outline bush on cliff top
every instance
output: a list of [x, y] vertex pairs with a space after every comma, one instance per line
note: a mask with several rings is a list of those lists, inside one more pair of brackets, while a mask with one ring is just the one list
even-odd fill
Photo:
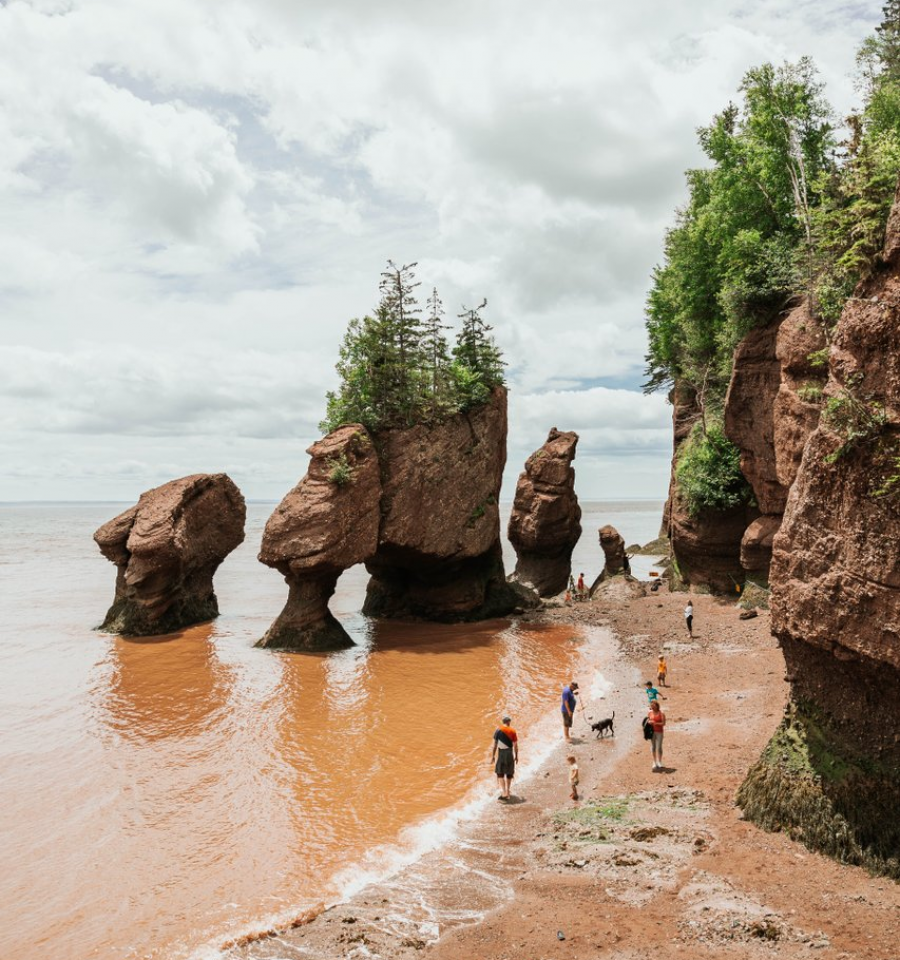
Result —
[[344, 424], [361, 423], [372, 431], [441, 420], [458, 412], [487, 402], [493, 388], [504, 384], [502, 355], [481, 315], [487, 301], [458, 315], [461, 323], [452, 351], [445, 336], [444, 308], [435, 288], [428, 300], [424, 319], [414, 292], [419, 285], [414, 273], [415, 264], [398, 266], [389, 260], [380, 283], [381, 299], [372, 316], [351, 320], [341, 345], [337, 370], [341, 380], [338, 389], [327, 394], [327, 412], [319, 427], [327, 433]]
[[695, 424], [691, 434], [682, 446], [676, 468], [676, 477], [680, 491], [686, 502], [690, 513], [695, 516], [705, 509], [726, 510], [746, 504], [752, 499], [752, 490], [741, 472], [739, 451], [725, 436], [721, 423], [713, 422], [705, 430], [702, 423]]

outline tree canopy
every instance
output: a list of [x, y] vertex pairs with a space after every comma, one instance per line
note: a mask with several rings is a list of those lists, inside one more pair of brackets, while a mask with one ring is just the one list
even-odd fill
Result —
[[806, 297], [812, 314], [828, 338], [855, 286], [875, 268], [884, 239], [884, 231], [900, 173], [900, 0], [884, 4], [882, 24], [861, 46], [857, 59], [863, 106], [846, 120], [847, 138], [839, 142], [834, 119], [811, 59], [780, 65], [765, 64], [746, 73], [737, 98], [697, 133], [709, 165], [686, 172], [689, 196], [666, 236], [663, 263], [655, 269], [646, 305], [648, 340], [646, 391], [650, 392], [681, 380], [694, 388], [704, 412], [705, 436], [695, 435], [681, 453], [691, 462], [675, 476], [693, 508], [721, 506], [750, 491], [736, 482], [736, 452], [721, 433], [722, 407], [731, 372], [735, 345], [755, 326], [767, 324], [799, 297]]
[[372, 315], [350, 321], [342, 342], [336, 367], [340, 380], [338, 389], [327, 394], [326, 415], [319, 428], [327, 432], [347, 423], [361, 423], [373, 431], [437, 421], [487, 401], [493, 388], [504, 384], [504, 360], [482, 315], [487, 305], [486, 299], [476, 308], [464, 308], [458, 319], [462, 320], [452, 348], [444, 332], [453, 329], [444, 322], [444, 309], [436, 287], [430, 293], [424, 317], [415, 292], [420, 285], [415, 276], [416, 262], [400, 266], [389, 260], [379, 285], [380, 299]]

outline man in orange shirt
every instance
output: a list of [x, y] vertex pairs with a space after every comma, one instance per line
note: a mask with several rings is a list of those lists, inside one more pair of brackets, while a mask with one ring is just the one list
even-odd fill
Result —
[[512, 780], [515, 774], [515, 766], [518, 761], [518, 738], [515, 730], [510, 726], [512, 719], [508, 716], [503, 716], [502, 725], [495, 731], [493, 738], [491, 762], [494, 766], [501, 790], [501, 794], [498, 799], [507, 802], [510, 798], [510, 791]]

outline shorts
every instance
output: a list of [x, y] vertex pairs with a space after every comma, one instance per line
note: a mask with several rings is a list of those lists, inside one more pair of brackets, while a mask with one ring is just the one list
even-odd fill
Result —
[[512, 748], [498, 749], [497, 759], [495, 765], [495, 772], [497, 777], [513, 778], [515, 770], [515, 762]]
[[658, 682], [664, 684], [666, 679], [667, 674], [665, 672], [661, 672], [659, 673], [658, 674]]
[[563, 723], [565, 728], [571, 728], [572, 726], [574, 714], [570, 714], [564, 710], [562, 713]]

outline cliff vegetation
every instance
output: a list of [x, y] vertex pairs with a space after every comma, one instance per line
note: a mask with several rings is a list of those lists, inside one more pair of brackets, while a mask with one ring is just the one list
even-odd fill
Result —
[[[801, 297], [808, 303], [811, 321], [829, 338], [846, 301], [877, 264], [900, 168], [900, 0], [884, 5], [882, 25], [862, 44], [857, 61], [862, 107], [840, 125], [827, 101], [812, 59], [777, 66], [767, 63], [746, 73], [737, 98], [697, 132], [708, 166], [686, 172], [689, 196], [666, 236], [664, 262], [655, 270], [646, 309], [649, 344], [645, 390], [651, 391], [683, 382], [695, 392], [703, 423], [680, 454], [691, 462], [675, 472], [679, 490], [694, 507], [718, 509], [741, 488], [737, 453], [722, 431], [722, 411], [736, 345], [753, 329], [765, 326]], [[741, 494], [748, 504], [753, 494], [746, 484]], [[847, 131], [840, 140], [838, 126]]]

